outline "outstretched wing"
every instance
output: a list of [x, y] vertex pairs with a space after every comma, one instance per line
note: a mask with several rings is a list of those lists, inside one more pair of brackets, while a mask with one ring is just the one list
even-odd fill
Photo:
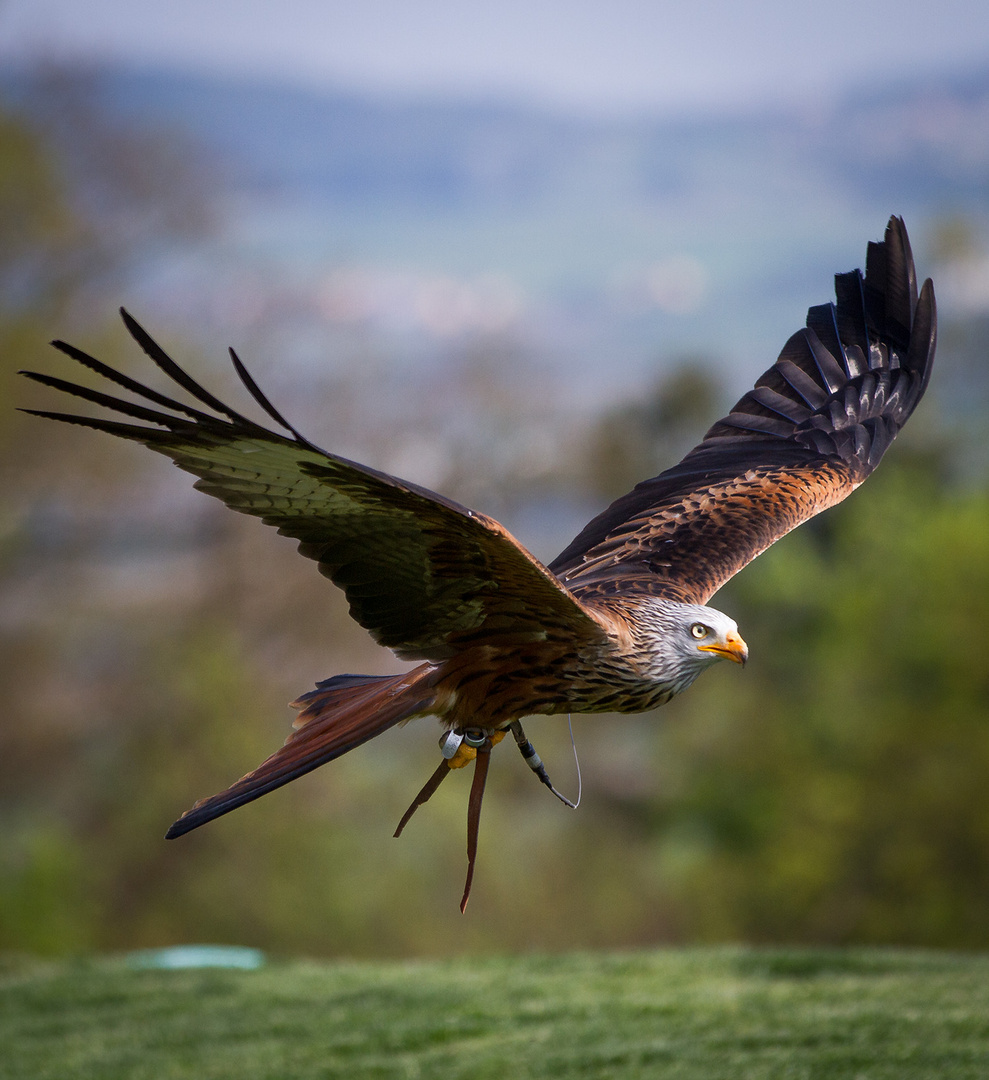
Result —
[[928, 279], [918, 297], [913, 259], [903, 220], [893, 217], [887, 227], [883, 243], [869, 243], [864, 279], [860, 271], [835, 275], [837, 303], [810, 308], [806, 328], [791, 336], [775, 364], [678, 465], [640, 484], [592, 521], [549, 566], [583, 602], [614, 593], [640, 592], [703, 604], [735, 573], [788, 531], [844, 498], [870, 474], [925, 392], [935, 352], [936, 312], [932, 282]]
[[170, 412], [159, 411], [44, 374], [22, 373], [39, 382], [143, 422], [139, 424], [46, 411], [27, 410], [46, 417], [91, 427], [146, 444], [199, 478], [194, 486], [300, 541], [299, 551], [318, 562], [320, 571], [345, 591], [354, 620], [403, 658], [440, 660], [482, 640], [486, 643], [539, 641], [555, 629], [579, 641], [603, 640], [604, 630], [551, 573], [522, 547], [498, 522], [423, 488], [322, 451], [298, 433], [267, 400], [231, 349], [231, 360], [253, 398], [288, 435], [272, 432], [229, 408], [189, 377], [123, 309], [121, 313], [128, 330], [158, 367], [211, 412], [189, 406], [150, 389], [62, 341], [52, 345], [115, 384]]

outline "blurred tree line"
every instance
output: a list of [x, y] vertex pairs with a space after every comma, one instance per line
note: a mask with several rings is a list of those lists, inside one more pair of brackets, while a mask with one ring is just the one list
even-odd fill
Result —
[[[315, 954], [404, 954], [722, 940], [889, 943], [986, 948], [989, 938], [989, 678], [982, 637], [989, 618], [989, 500], [986, 469], [966, 451], [986, 412], [969, 412], [964, 443], [937, 408], [937, 384], [986, 383], [982, 351], [952, 350], [949, 327], [932, 395], [865, 490], [762, 556], [715, 601], [737, 618], [753, 654], [745, 673], [724, 664], [663, 712], [639, 717], [574, 717], [585, 796], [577, 816], [550, 799], [513, 752], [500, 751], [485, 807], [478, 874], [467, 918], [456, 912], [463, 872], [466, 783], [451, 779], [399, 841], [390, 838], [398, 817], [437, 761], [436, 730], [419, 721], [174, 844], [159, 839], [168, 823], [196, 799], [226, 785], [277, 747], [289, 727], [285, 702], [335, 671], [393, 671], [396, 663], [348, 621], [343, 602], [287, 542], [199, 496], [158, 458], [99, 436], [3, 410], [0, 513], [0, 819], [0, 948], [55, 953], [209, 940]], [[0, 111], [0, 371], [4, 402], [52, 408], [51, 394], [13, 381], [19, 367], [67, 373], [41, 343], [68, 326], [84, 347], [144, 379], [148, 368], [107, 321], [133, 260], [151, 244], [210, 222], [211, 204], [188, 147], [108, 124], [77, 83], [52, 77], [31, 112]], [[671, 371], [646, 396], [603, 414], [589, 430], [565, 431], [557, 479], [581, 499], [607, 499], [677, 458], [726, 404], [713, 377], [694, 361]], [[528, 726], [559, 787], [572, 787], [566, 726], [556, 717]], [[448, 465], [454, 496], [479, 484]], [[500, 386], [499, 410], [511, 416], [514, 399]], [[501, 475], [500, 484], [519, 499], [518, 478]], [[155, 329], [171, 346], [185, 335]]]

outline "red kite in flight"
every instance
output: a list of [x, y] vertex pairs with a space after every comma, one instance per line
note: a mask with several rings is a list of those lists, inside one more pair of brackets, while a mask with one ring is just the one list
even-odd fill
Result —
[[444, 727], [443, 760], [402, 819], [398, 832], [451, 769], [475, 761], [468, 813], [468, 875], [461, 908], [467, 903], [475, 858], [480, 808], [491, 748], [510, 730], [539, 778], [552, 787], [518, 721], [529, 714], [649, 710], [687, 689], [704, 669], [723, 658], [744, 664], [748, 654], [734, 619], [706, 605], [710, 597], [742, 567], [793, 528], [848, 496], [870, 474], [925, 392], [935, 350], [936, 312], [931, 281], [919, 291], [905, 225], [893, 217], [881, 242], [868, 245], [866, 270], [835, 275], [837, 303], [813, 307], [776, 362], [679, 464], [641, 483], [593, 519], [554, 561], [544, 566], [496, 521], [424, 488], [325, 452], [296, 431], [265, 397], [232, 349], [231, 360], [246, 389], [282, 432], [270, 431], [225, 405], [182, 371], [125, 311], [123, 321], [147, 356], [198, 403], [194, 407], [154, 391], [60, 340], [53, 346], [156, 408], [116, 398], [51, 376], [25, 372], [36, 381], [120, 413], [137, 423], [43, 411], [35, 414], [86, 426], [143, 443], [198, 477], [195, 487], [299, 540], [299, 551], [345, 592], [353, 618], [381, 644], [420, 666], [391, 676], [337, 675], [296, 700], [299, 715], [284, 746], [227, 790], [201, 801], [170, 826], [168, 838], [181, 835], [332, 760], [389, 728], [416, 717], [435, 715]]

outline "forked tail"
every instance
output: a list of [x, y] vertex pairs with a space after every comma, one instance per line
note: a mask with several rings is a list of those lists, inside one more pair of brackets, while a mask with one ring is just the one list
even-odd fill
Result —
[[400, 722], [429, 712], [436, 699], [431, 683], [431, 665], [424, 665], [409, 672], [386, 676], [340, 675], [316, 684], [317, 688], [303, 695], [292, 705], [301, 710], [294, 724], [295, 729], [278, 751], [226, 790], [198, 802], [169, 828], [166, 839], [178, 837], [342, 755]]

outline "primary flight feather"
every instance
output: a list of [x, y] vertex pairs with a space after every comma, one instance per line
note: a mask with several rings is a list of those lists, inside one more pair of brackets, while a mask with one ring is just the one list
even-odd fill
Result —
[[126, 327], [151, 360], [198, 403], [194, 406], [153, 391], [61, 340], [53, 346], [155, 408], [42, 374], [24, 372], [38, 382], [117, 412], [127, 421], [29, 409], [37, 415], [90, 427], [143, 443], [198, 477], [194, 486], [298, 540], [300, 551], [345, 592], [353, 618], [399, 657], [422, 661], [413, 671], [391, 676], [336, 675], [293, 702], [300, 711], [286, 745], [228, 789], [201, 801], [174, 823], [166, 835], [177, 837], [339, 756], [397, 723], [432, 713], [444, 725], [443, 759], [402, 820], [398, 831], [452, 769], [475, 761], [468, 816], [468, 877], [461, 908], [467, 903], [476, 852], [478, 823], [490, 750], [509, 730], [542, 780], [550, 783], [518, 721], [530, 714], [646, 710], [665, 703], [719, 658], [744, 663], [748, 652], [734, 621], [706, 603], [730, 577], [789, 530], [844, 498], [870, 474], [927, 389], [935, 348], [937, 313], [930, 279], [919, 292], [905, 226], [894, 216], [882, 242], [868, 245], [866, 270], [835, 275], [837, 303], [810, 308], [806, 326], [788, 340], [777, 361], [679, 464], [635, 487], [592, 520], [548, 567], [538, 561], [496, 521], [426, 489], [323, 451], [297, 432], [268, 401], [232, 349], [230, 356], [245, 388], [281, 431], [270, 431], [222, 403], [188, 375], [122, 310]]

